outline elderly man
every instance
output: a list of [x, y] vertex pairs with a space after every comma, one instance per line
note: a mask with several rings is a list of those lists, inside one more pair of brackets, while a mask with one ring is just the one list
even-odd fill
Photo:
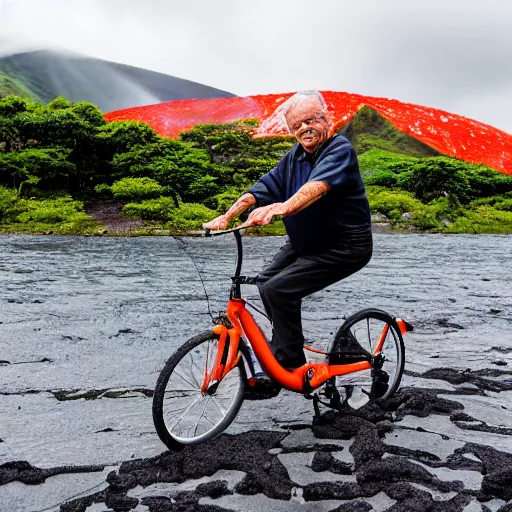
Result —
[[306, 362], [303, 350], [304, 340], [301, 321], [301, 299], [360, 270], [369, 262], [372, 252], [371, 215], [355, 152], [347, 139], [338, 135], [330, 136], [332, 125], [323, 97], [315, 90], [295, 94], [281, 106], [289, 130], [298, 142], [269, 173], [265, 175], [234, 203], [227, 213], [203, 225], [212, 230], [225, 229], [231, 219], [253, 205], [257, 207], [249, 216], [246, 225], [268, 225], [274, 217], [282, 217], [289, 238], [274, 257], [273, 261], [254, 279], [273, 326], [272, 350], [277, 360], [288, 369], [298, 368]]

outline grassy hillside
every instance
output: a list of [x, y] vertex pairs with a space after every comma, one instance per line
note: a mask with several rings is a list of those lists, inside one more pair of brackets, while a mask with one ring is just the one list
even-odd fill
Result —
[[351, 142], [357, 154], [361, 154], [373, 148], [381, 149], [386, 151], [419, 157], [433, 156], [439, 154], [437, 151], [414, 138], [397, 130], [393, 125], [378, 113], [369, 107], [362, 107], [349, 122], [339, 130], [339, 133], [347, 137]]
[[181, 99], [230, 97], [234, 94], [201, 84], [171, 76], [113, 62], [50, 51], [41, 51], [22, 53], [0, 58], [0, 98], [12, 94], [39, 100], [46, 103], [61, 95], [73, 102], [87, 101], [95, 104], [104, 112], [125, 108]]
[[13, 74], [0, 71], [0, 97], [5, 97], [12, 94], [13, 95], [24, 97], [31, 99], [40, 99], [31, 89], [27, 87], [23, 81], [16, 78]]

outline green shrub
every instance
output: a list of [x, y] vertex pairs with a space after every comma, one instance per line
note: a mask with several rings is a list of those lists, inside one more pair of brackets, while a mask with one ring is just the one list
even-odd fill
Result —
[[424, 211], [425, 205], [417, 199], [415, 199], [411, 193], [403, 191], [388, 190], [381, 187], [368, 186], [367, 189], [367, 193], [372, 213], [381, 213], [393, 216], [400, 215], [407, 212]]
[[485, 198], [481, 198], [473, 201], [469, 206], [472, 208], [479, 206], [486, 206], [484, 205], [492, 206], [498, 210], [508, 211], [512, 211], [512, 193], [509, 192], [503, 195], [492, 196]]
[[412, 167], [412, 171], [406, 175], [407, 179], [400, 180], [400, 186], [414, 193], [415, 197], [421, 200], [429, 201], [438, 197], [453, 195], [462, 203], [467, 202], [469, 197], [470, 187], [467, 177], [456, 160], [444, 157], [434, 157], [421, 160]]
[[415, 226], [423, 230], [428, 230], [437, 229], [441, 227], [441, 223], [438, 219], [435, 210], [430, 208], [426, 208], [422, 211], [417, 211], [413, 213], [410, 223]]
[[494, 206], [497, 210], [507, 211], [508, 212], [512, 212], [512, 198], [508, 199], [497, 200]]
[[238, 187], [230, 187], [225, 191], [209, 198], [205, 202], [206, 206], [211, 209], [216, 210], [220, 213], [225, 213], [232, 205], [243, 193], [244, 191], [239, 189]]
[[461, 204], [466, 204], [477, 198], [490, 196], [499, 192], [507, 192], [512, 191], [512, 176], [508, 176], [481, 165], [476, 165], [444, 156], [425, 158], [419, 160], [412, 166], [410, 171], [405, 173], [398, 178], [397, 185], [413, 192], [418, 199], [428, 201], [434, 198], [446, 195], [454, 196]]
[[110, 189], [115, 199], [127, 199], [135, 201], [139, 201], [145, 199], [154, 198], [160, 196], [163, 192], [163, 187], [157, 182], [150, 178], [145, 177], [141, 178], [124, 178], [114, 183], [110, 188]]
[[99, 184], [94, 187], [94, 191], [101, 197], [105, 197], [104, 198], [113, 196], [112, 195], [112, 191], [110, 186], [106, 184]]
[[207, 175], [196, 178], [190, 185], [187, 190], [187, 196], [199, 200], [205, 200], [219, 192], [219, 187], [216, 183], [216, 178], [211, 176], [207, 174]]
[[358, 156], [359, 165], [362, 175], [371, 174], [376, 171], [391, 170], [396, 173], [402, 172], [407, 169], [413, 164], [419, 160], [418, 158], [389, 151], [385, 151], [381, 149], [373, 148]]
[[20, 202], [17, 193], [15, 189], [11, 189], [0, 186], [0, 223], [8, 222], [12, 221], [15, 217], [23, 211], [23, 206]]
[[157, 199], [150, 199], [144, 200], [139, 203], [129, 203], [123, 206], [122, 212], [127, 216], [139, 217], [145, 220], [151, 220], [166, 221], [172, 214], [172, 210], [176, 209], [174, 201], [169, 197], [161, 197]]
[[457, 217], [452, 225], [446, 228], [445, 232], [454, 233], [461, 233], [476, 234], [483, 233], [506, 234], [512, 232], [512, 212], [508, 211], [501, 211], [489, 206], [479, 206], [475, 208], [467, 210], [464, 215]]
[[395, 186], [397, 182], [397, 175], [393, 171], [385, 170], [381, 170], [383, 171], [378, 171], [374, 173], [365, 180], [367, 185], [373, 185], [378, 186], [391, 187]]
[[61, 188], [67, 184], [70, 174], [76, 171], [76, 166], [67, 159], [71, 151], [61, 148], [42, 149], [30, 148], [18, 152], [0, 153], [0, 182], [12, 188], [18, 188], [20, 192], [24, 192], [24, 189], [29, 189], [38, 183], [42, 188], [49, 189]]
[[210, 220], [217, 216], [217, 212], [210, 209], [203, 205], [194, 203], [182, 203], [179, 208], [176, 208], [171, 198], [165, 197], [161, 198], [143, 201], [140, 203], [129, 203], [123, 207], [123, 213], [128, 216], [136, 216], [148, 221], [155, 220], [163, 223], [164, 227], [168, 228], [174, 231], [181, 232], [189, 230], [198, 230], [202, 228], [202, 223]]
[[[98, 223], [83, 212], [83, 203], [73, 200], [68, 196], [42, 200], [17, 198], [15, 191], [0, 187], [0, 232], [11, 233], [30, 233], [51, 232], [57, 234], [79, 234], [96, 233], [99, 227]], [[5, 208], [6, 201], [10, 202]]]
[[70, 197], [50, 199], [40, 201], [34, 200], [26, 200], [20, 201], [24, 207], [25, 211], [17, 216], [16, 220], [22, 223], [35, 222], [50, 224], [79, 219], [80, 218], [89, 218], [83, 211], [83, 204], [79, 201], [74, 201]]

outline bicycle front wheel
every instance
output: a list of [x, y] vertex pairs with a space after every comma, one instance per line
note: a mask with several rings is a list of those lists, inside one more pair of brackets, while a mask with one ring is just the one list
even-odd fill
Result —
[[246, 377], [242, 359], [224, 378], [218, 385], [203, 395], [201, 389], [205, 372], [211, 372], [217, 354], [218, 336], [210, 330], [189, 340], [170, 357], [160, 375], [156, 385], [153, 400], [153, 421], [160, 439], [170, 449], [176, 450], [186, 445], [199, 444], [215, 437], [224, 431], [234, 419], [243, 401]]

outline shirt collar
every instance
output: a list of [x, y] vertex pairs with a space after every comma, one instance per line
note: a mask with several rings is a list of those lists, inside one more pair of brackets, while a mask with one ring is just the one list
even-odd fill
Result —
[[307, 160], [314, 164], [315, 161], [320, 153], [330, 142], [336, 135], [333, 135], [324, 141], [324, 143], [312, 153], [306, 152], [302, 146], [298, 142], [298, 149], [299, 155], [297, 159], [298, 161]]

